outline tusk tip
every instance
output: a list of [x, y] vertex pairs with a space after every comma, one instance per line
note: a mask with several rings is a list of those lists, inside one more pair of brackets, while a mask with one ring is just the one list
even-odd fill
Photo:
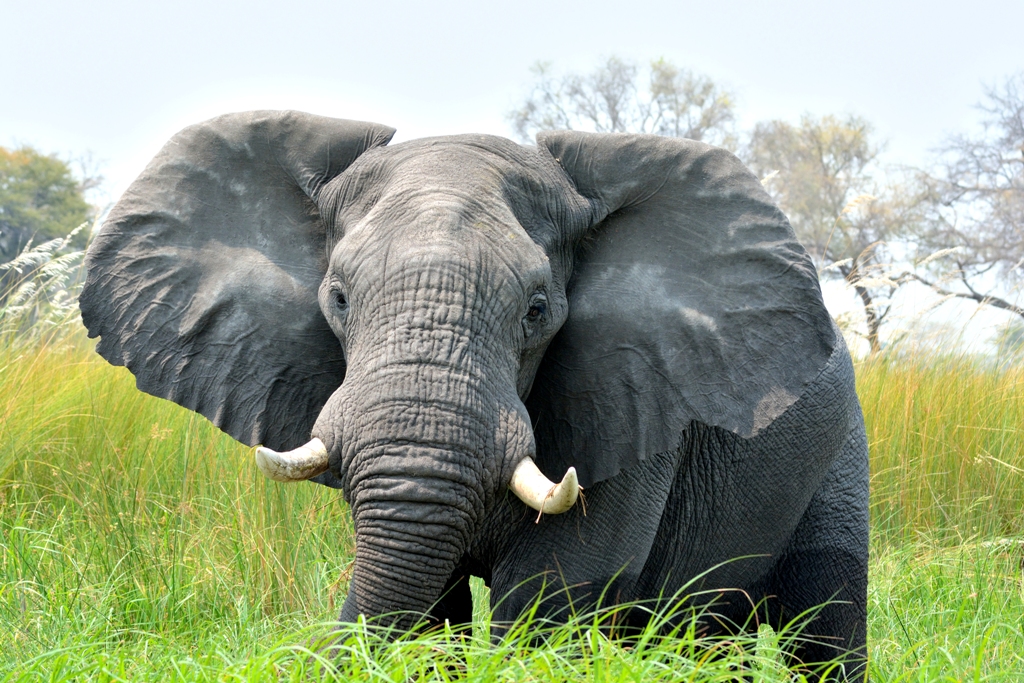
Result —
[[273, 456], [275, 452], [263, 446], [257, 446], [255, 453], [255, 460], [258, 467], [267, 477], [271, 476], [268, 472], [273, 470], [272, 464]]
[[553, 505], [550, 514], [557, 514], [566, 511], [575, 505], [577, 501], [580, 489], [577, 474], [574, 467], [569, 467], [561, 482], [556, 486], [551, 495]]
[[530, 507], [545, 514], [559, 514], [565, 512], [575, 505], [579, 495], [578, 477], [574, 467], [569, 467], [560, 483], [551, 482], [539, 470], [531, 457], [525, 457], [517, 466], [509, 486], [516, 495]]

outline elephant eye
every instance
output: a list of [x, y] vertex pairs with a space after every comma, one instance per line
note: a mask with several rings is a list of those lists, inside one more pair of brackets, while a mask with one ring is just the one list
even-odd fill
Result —
[[531, 297], [530, 304], [526, 315], [523, 320], [524, 332], [528, 338], [538, 327], [544, 323], [547, 315], [547, 301], [546, 296], [542, 293], [538, 292]]

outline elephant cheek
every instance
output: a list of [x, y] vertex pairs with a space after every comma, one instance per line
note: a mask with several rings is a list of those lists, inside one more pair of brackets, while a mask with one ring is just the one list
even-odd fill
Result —
[[500, 479], [504, 486], [508, 484], [516, 467], [523, 459], [535, 457], [536, 451], [535, 441], [529, 415], [521, 401], [516, 400], [500, 410], [500, 421], [495, 436], [496, 451], [501, 459], [501, 475]]
[[311, 431], [311, 437], [319, 438], [327, 448], [329, 469], [340, 481], [345, 482], [346, 467], [343, 410], [346, 400], [345, 393], [340, 386], [330, 397], [320, 412]]

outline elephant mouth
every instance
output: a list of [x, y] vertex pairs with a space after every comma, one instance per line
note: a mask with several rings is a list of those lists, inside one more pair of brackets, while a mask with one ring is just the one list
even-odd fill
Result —
[[[562, 514], [574, 506], [581, 490], [575, 469], [570, 466], [560, 482], [554, 483], [540, 471], [532, 457], [526, 456], [516, 465], [508, 487], [525, 504], [543, 514]], [[256, 463], [260, 470], [267, 478], [281, 482], [305, 481], [328, 470], [329, 455], [326, 446], [319, 438], [314, 438], [306, 444], [290, 451], [280, 452], [261, 446], [256, 449], [255, 456]]]

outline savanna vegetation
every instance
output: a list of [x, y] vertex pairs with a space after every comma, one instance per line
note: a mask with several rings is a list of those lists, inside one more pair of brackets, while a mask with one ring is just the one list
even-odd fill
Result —
[[[338, 492], [311, 485], [284, 485], [265, 480], [252, 464], [252, 453], [185, 408], [137, 392], [131, 374], [98, 358], [80, 327], [75, 302], [86, 230], [72, 230], [88, 216], [83, 187], [58, 160], [25, 148], [0, 151], [0, 681], [145, 680], [275, 681], [325, 677], [338, 680], [599, 681], [802, 681], [781, 653], [788, 640], [801, 637], [799, 622], [779, 634], [764, 626], [747, 638], [707, 640], [688, 622], [666, 636], [655, 629], [628, 643], [606, 637], [615, 610], [578, 616], [567, 626], [550, 626], [528, 617], [501, 645], [488, 640], [487, 587], [475, 583], [476, 618], [471, 633], [440, 631], [389, 642], [365, 624], [351, 627], [336, 639], [336, 669], [326, 672], [315, 640], [329, 631], [346, 593], [354, 546], [348, 511]], [[736, 132], [735, 96], [709, 79], [658, 60], [646, 70], [614, 58], [593, 73], [557, 76], [550, 66], [538, 66], [534, 91], [509, 120], [524, 139], [544, 126], [679, 135], [720, 143], [740, 153], [787, 212], [824, 276], [842, 277], [863, 303], [862, 321], [846, 329], [865, 338], [870, 352], [856, 366], [871, 452], [870, 677], [876, 681], [1017, 681], [1024, 678], [1024, 393], [1023, 327], [1008, 326], [992, 356], [973, 356], [947, 348], [926, 355], [882, 338], [896, 288], [917, 281], [950, 298], [975, 299], [1024, 317], [1010, 296], [1021, 275], [1024, 75], [986, 93], [984, 135], [950, 138], [935, 169], [896, 173], [879, 166], [879, 146], [868, 123], [856, 116], [761, 122], [745, 137]]]
[[[41, 300], [56, 282], [73, 282], [73, 267], [51, 268], [51, 284], [20, 309], [35, 313], [44, 332], [27, 336], [9, 317], [0, 345], [0, 680], [180, 680], [294, 681], [323, 670], [310, 644], [327, 632], [345, 594], [354, 541], [347, 510], [337, 492], [313, 485], [279, 485], [258, 475], [249, 451], [188, 410], [138, 392], [128, 371], [110, 366], [92, 352], [70, 307], [49, 307]], [[867, 421], [872, 463], [872, 544], [869, 621], [871, 679], [879, 681], [1012, 681], [1024, 672], [1024, 416], [1024, 370], [1000, 368], [960, 356], [922, 358], [883, 354], [858, 362], [858, 386]], [[780, 647], [799, 634], [799, 624], [779, 634], [765, 627], [752, 637], [708, 642], [691, 628], [661, 638], [653, 631], [633, 643], [610, 641], [602, 628], [615, 614], [583, 615], [565, 628], [526, 621], [515, 635], [496, 647], [487, 638], [486, 587], [476, 584], [477, 616], [472, 633], [437, 632], [375, 648], [379, 635], [362, 626], [341, 637], [336, 680], [605, 681], [726, 681], [745, 673], [760, 681], [801, 680], [785, 666]], [[545, 629], [548, 644], [536, 648], [531, 639]]]

